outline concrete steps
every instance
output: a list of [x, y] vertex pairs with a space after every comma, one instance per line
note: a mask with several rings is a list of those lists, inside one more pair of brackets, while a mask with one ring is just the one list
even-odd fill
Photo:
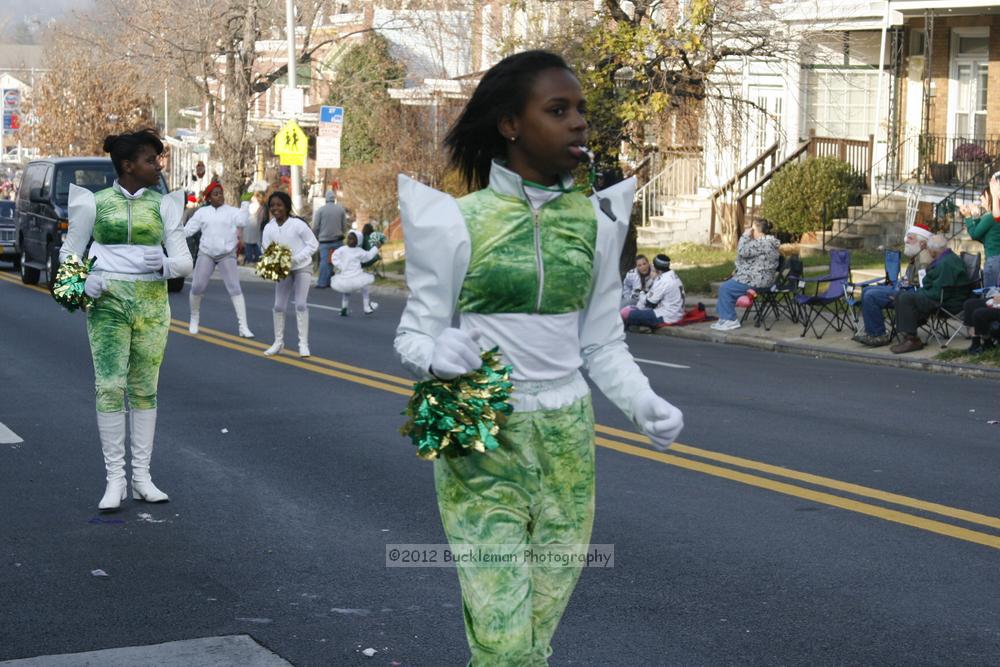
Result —
[[711, 212], [709, 198], [697, 195], [680, 195], [664, 202], [658, 215], [650, 216], [648, 225], [637, 228], [637, 241], [640, 246], [665, 246], [682, 242], [707, 243]]

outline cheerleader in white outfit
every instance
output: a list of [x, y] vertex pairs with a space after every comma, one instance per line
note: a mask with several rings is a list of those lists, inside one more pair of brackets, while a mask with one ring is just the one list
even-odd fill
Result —
[[312, 275], [312, 257], [318, 248], [318, 241], [307, 223], [292, 214], [291, 198], [285, 193], [279, 191], [271, 194], [268, 200], [268, 209], [272, 217], [263, 230], [262, 244], [265, 249], [272, 243], [287, 246], [291, 252], [291, 273], [284, 279], [276, 283], [273, 318], [275, 335], [274, 344], [263, 353], [268, 356], [278, 354], [284, 347], [285, 312], [290, 297], [294, 299], [299, 343], [299, 354], [302, 358], [310, 356], [308, 344], [308, 327], [309, 323], [307, 297]]
[[238, 230], [247, 227], [249, 220], [249, 202], [244, 202], [239, 209], [225, 204], [223, 188], [217, 181], [213, 181], [204, 192], [208, 205], [197, 210], [184, 227], [185, 236], [189, 237], [201, 231], [201, 239], [190, 291], [190, 312], [189, 333], [199, 334], [200, 307], [204, 293], [214, 272], [218, 269], [232, 301], [237, 318], [239, 336], [252, 339], [254, 335], [248, 327], [245, 302], [239, 281], [239, 272], [236, 259], [238, 240]]
[[336, 271], [336, 275], [331, 280], [331, 287], [335, 290], [342, 293], [342, 301], [341, 316], [348, 316], [349, 293], [361, 291], [363, 304], [363, 310], [365, 314], [371, 314], [378, 307], [377, 303], [369, 301], [369, 287], [374, 281], [374, 276], [364, 271], [362, 265], [378, 256], [380, 249], [376, 246], [366, 251], [360, 247], [362, 240], [362, 233], [356, 230], [351, 230], [347, 236], [347, 246], [342, 246], [334, 251], [331, 261]]

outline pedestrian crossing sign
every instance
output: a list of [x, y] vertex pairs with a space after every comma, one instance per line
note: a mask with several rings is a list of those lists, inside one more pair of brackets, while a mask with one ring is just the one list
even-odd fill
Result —
[[294, 120], [288, 120], [281, 128], [276, 135], [274, 141], [274, 152], [280, 159], [281, 165], [302, 166], [308, 151], [308, 138], [303, 130]]

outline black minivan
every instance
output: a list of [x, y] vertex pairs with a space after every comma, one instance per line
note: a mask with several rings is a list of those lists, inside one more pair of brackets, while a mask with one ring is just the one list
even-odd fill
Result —
[[[44, 270], [50, 283], [59, 267], [59, 251], [68, 229], [67, 213], [69, 186], [73, 184], [95, 192], [111, 186], [117, 177], [110, 158], [90, 157], [50, 158], [33, 160], [24, 169], [17, 197], [16, 216], [15, 251], [18, 255], [21, 280], [27, 284], [36, 284]], [[161, 173], [159, 185], [154, 189], [167, 194], [166, 182]], [[183, 286], [183, 279], [178, 279], [181, 285], [171, 285], [171, 291], [176, 291]]]

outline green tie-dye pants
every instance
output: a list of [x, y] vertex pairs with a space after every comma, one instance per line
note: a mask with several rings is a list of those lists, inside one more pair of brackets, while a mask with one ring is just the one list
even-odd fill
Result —
[[159, 369], [163, 358], [169, 330], [170, 312], [165, 280], [145, 281], [107, 280], [107, 289], [87, 311], [87, 326], [95, 372], [97, 412], [118, 412], [124, 410], [126, 392], [132, 409], [155, 409]]
[[[444, 529], [453, 551], [460, 552], [463, 545], [503, 545], [521, 550], [530, 545], [539, 551], [583, 552], [589, 544], [594, 514], [594, 426], [590, 395], [558, 410], [512, 413], [500, 434], [501, 447], [486, 454], [436, 460], [435, 465], [435, 486]], [[457, 565], [461, 586], [466, 630], [474, 667], [544, 667], [551, 652], [550, 642], [581, 572], [578, 565], [528, 566], [521, 562], [508, 565]]]

